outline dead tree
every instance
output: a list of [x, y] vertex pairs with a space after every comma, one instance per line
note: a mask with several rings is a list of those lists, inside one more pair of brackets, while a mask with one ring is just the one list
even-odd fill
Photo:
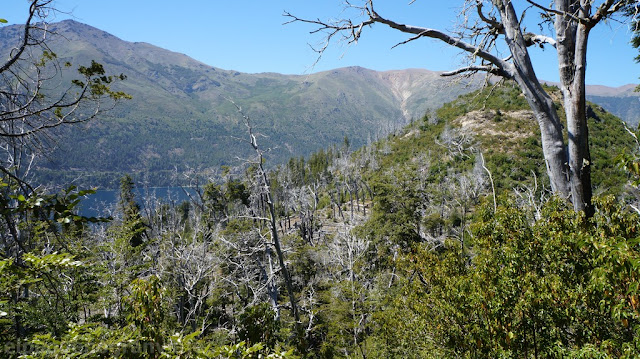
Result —
[[291, 308], [291, 312], [294, 319], [297, 332], [302, 333], [299, 313], [294, 291], [292, 279], [286, 265], [277, 227], [277, 222], [275, 206], [271, 190], [270, 181], [267, 173], [263, 166], [264, 161], [263, 152], [259, 148], [256, 137], [253, 130], [249, 116], [243, 113], [242, 109], [237, 104], [233, 103], [244, 120], [247, 128], [250, 144], [256, 153], [255, 167], [257, 172], [256, 174], [261, 185], [263, 193], [266, 198], [266, 204], [268, 208], [268, 218], [266, 218], [269, 227], [271, 238], [271, 243], [275, 249], [278, 260], [279, 267], [283, 277], [288, 294]]
[[[534, 113], [541, 131], [541, 142], [552, 190], [558, 195], [571, 201], [576, 211], [583, 211], [588, 215], [592, 214], [591, 162], [586, 114], [585, 83], [587, 46], [590, 32], [595, 26], [606, 20], [616, 18], [633, 19], [638, 12], [638, 2], [626, 0], [604, 0], [596, 7], [594, 0], [553, 0], [549, 6], [530, 0], [517, 1], [507, 0], [467, 0], [463, 1], [462, 27], [458, 33], [448, 33], [444, 31], [401, 23], [385, 17], [375, 10], [373, 0], [366, 0], [357, 5], [345, 1], [346, 7], [357, 11], [358, 20], [344, 19], [336, 21], [328, 21], [303, 19], [286, 12], [291, 22], [309, 23], [316, 26], [315, 32], [327, 33], [326, 45], [317, 51], [322, 54], [334, 37], [341, 37], [354, 44], [369, 26], [380, 24], [409, 35], [404, 44], [423, 38], [437, 39], [468, 54], [469, 65], [443, 74], [447, 76], [482, 72], [514, 81], [520, 88]], [[538, 79], [530, 55], [531, 49], [545, 46], [554, 47], [559, 62], [560, 86], [567, 123], [566, 130], [568, 144], [563, 140], [564, 128], [553, 101]], [[522, 18], [531, 11], [537, 11], [541, 21], [540, 29], [546, 26], [551, 29], [550, 34], [538, 34], [525, 31]], [[501, 49], [508, 49], [509, 53], [505, 58], [500, 55]]]

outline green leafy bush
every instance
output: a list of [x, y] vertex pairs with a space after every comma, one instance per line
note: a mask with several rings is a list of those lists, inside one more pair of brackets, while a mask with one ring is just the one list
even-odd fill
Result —
[[[490, 358], [568, 358], [635, 357], [640, 350], [640, 218], [617, 205], [612, 196], [595, 201], [598, 210], [593, 218], [589, 219], [567, 207], [565, 203], [555, 200], [544, 206], [541, 220], [533, 222], [531, 213], [506, 202], [493, 213], [493, 205], [478, 210], [473, 228], [472, 248], [462, 248], [459, 242], [449, 241], [442, 251], [432, 251], [426, 246], [416, 246], [413, 253], [405, 257], [402, 267], [405, 274], [401, 285], [391, 291], [384, 311], [377, 313], [376, 332], [371, 341], [382, 352], [423, 348], [427, 356], [439, 357]], [[392, 346], [379, 346], [383, 339]], [[423, 334], [414, 336], [416, 330]]]

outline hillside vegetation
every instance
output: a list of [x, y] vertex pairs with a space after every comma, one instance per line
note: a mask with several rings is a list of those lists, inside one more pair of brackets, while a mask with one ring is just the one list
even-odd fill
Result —
[[[50, 25], [59, 35], [47, 43], [62, 63], [69, 61], [75, 64], [87, 63], [94, 60], [104, 65], [108, 73], [126, 74], [127, 80], [118, 85], [119, 89], [133, 96], [132, 100], [110, 111], [108, 116], [84, 126], [69, 127], [59, 132], [55, 140], [57, 149], [38, 164], [38, 181], [61, 184], [73, 181], [78, 184], [117, 189], [117, 179], [127, 172], [151, 186], [184, 184], [184, 174], [194, 172], [203, 173], [224, 165], [236, 165], [251, 154], [241, 139], [245, 130], [232, 100], [256, 119], [256, 129], [263, 133], [263, 147], [272, 149], [268, 156], [271, 163], [283, 163], [291, 156], [305, 156], [324, 147], [341, 142], [346, 134], [358, 148], [370, 138], [378, 138], [404, 125], [412, 118], [419, 118], [428, 109], [436, 108], [475, 87], [467, 82], [453, 83], [434, 72], [423, 70], [413, 70], [378, 72], [355, 67], [304, 75], [284, 75], [272, 73], [249, 74], [211, 67], [185, 56], [144, 43], [126, 42], [95, 28], [70, 20]], [[19, 41], [21, 26], [6, 26], [0, 29], [0, 55], [9, 50]]]
[[[212, 67], [185, 56], [144, 43], [131, 43], [87, 25], [69, 20], [51, 25], [51, 30], [61, 35], [50, 39], [49, 45], [62, 63], [84, 64], [94, 60], [104, 65], [107, 73], [126, 74], [127, 80], [117, 84], [118, 89], [132, 95], [133, 99], [108, 112], [108, 116], [81, 126], [62, 128], [50, 142], [56, 149], [37, 162], [35, 174], [39, 183], [62, 185], [72, 182], [83, 187], [117, 188], [118, 179], [126, 173], [148, 186], [171, 186], [187, 184], [186, 174], [216, 172], [221, 165], [237, 165], [252, 154], [242, 139], [245, 128], [231, 100], [238, 104], [255, 119], [255, 128], [263, 135], [262, 146], [271, 149], [267, 155], [269, 165], [283, 164], [291, 157], [308, 156], [315, 151], [341, 143], [346, 134], [355, 149], [403, 126], [462, 94], [476, 89], [479, 84], [477, 80], [454, 82], [430, 71], [416, 69], [380, 72], [354, 67], [298, 76], [271, 73], [249, 74]], [[599, 103], [631, 122], [637, 121], [634, 110], [635, 98], [628, 90], [597, 88]], [[19, 40], [22, 28], [18, 26], [5, 26], [0, 29], [0, 55], [4, 56]], [[69, 80], [55, 77], [50, 86], [54, 89]]]
[[[587, 220], [560, 199], [550, 197], [536, 129], [521, 94], [508, 84], [465, 95], [384, 138], [354, 151], [349, 138], [305, 157], [295, 157], [265, 174], [261, 157], [242, 168], [223, 167], [219, 176], [203, 185], [191, 202], [157, 203], [142, 210], [133, 194], [134, 181], [128, 176], [122, 179], [116, 218], [90, 226], [91, 219], [72, 214], [80, 198], [88, 193], [71, 189], [56, 196], [13, 197], [14, 185], [7, 179], [2, 198], [8, 205], [5, 215], [20, 221], [26, 252], [21, 258], [0, 260], [0, 337], [3, 342], [25, 341], [33, 350], [24, 358], [66, 357], [81, 354], [85, 357], [157, 358], [258, 357], [360, 358], [633, 357], [640, 349], [639, 266], [640, 218], [621, 203], [632, 200], [627, 174], [615, 165], [617, 153], [636, 145], [620, 120], [592, 104], [589, 111], [596, 190], [600, 195], [595, 216]], [[46, 210], [45, 218], [33, 214]]]

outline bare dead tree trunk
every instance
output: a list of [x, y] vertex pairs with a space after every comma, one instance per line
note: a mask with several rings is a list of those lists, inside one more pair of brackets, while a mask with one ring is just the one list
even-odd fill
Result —
[[287, 290], [291, 308], [291, 312], [295, 322], [296, 332], [302, 333], [300, 318], [292, 281], [291, 276], [287, 268], [277, 229], [277, 218], [269, 179], [263, 165], [263, 155], [259, 147], [250, 122], [250, 118], [242, 112], [241, 108], [234, 103], [240, 114], [245, 120], [251, 145], [257, 155], [257, 159], [256, 163], [258, 172], [257, 174], [261, 182], [266, 200], [269, 215], [268, 222], [272, 241], [278, 260], [279, 265]]
[[520, 28], [520, 23], [512, 3], [508, 0], [493, 0], [494, 4], [499, 11], [505, 34], [505, 40], [510, 49], [513, 59], [513, 63], [506, 64], [511, 78], [515, 80], [523, 92], [538, 122], [541, 132], [541, 142], [552, 190], [564, 198], [568, 198], [570, 193], [567, 178], [567, 155], [562, 134], [563, 134], [562, 124], [555, 108], [553, 101], [542, 87], [537, 77], [527, 49], [527, 44]]
[[[590, 27], [560, 15], [556, 15], [555, 26], [557, 37], [557, 48], [560, 67], [560, 81], [564, 102], [564, 107], [567, 119], [568, 141], [568, 160], [572, 202], [576, 210], [584, 211], [588, 216], [592, 215], [594, 210], [591, 204], [592, 193], [590, 172], [591, 168], [591, 161], [589, 149], [585, 91], [586, 61], [587, 45]], [[583, 1], [556, 0], [556, 8], [563, 12], [580, 14], [580, 17], [587, 17], [590, 10], [590, 3]]]
[[280, 309], [278, 303], [279, 292], [274, 277], [274, 272], [271, 254], [271, 247], [267, 244], [266, 248], [265, 253], [268, 263], [269, 273], [267, 276], [267, 291], [273, 308], [275, 313], [275, 319], [280, 321]]
[[[344, 222], [344, 214], [341, 207], [341, 202], [340, 198], [341, 196], [340, 191], [337, 187], [336, 190], [336, 196], [334, 197], [332, 192], [331, 194], [332, 204], [338, 209], [338, 213]], [[335, 209], [334, 212], [334, 218], [336, 218], [335, 213]]]
[[354, 219], [354, 207], [353, 188], [348, 184], [350, 183], [346, 182], [345, 183], [349, 195], [350, 215], [350, 220], [353, 221]]

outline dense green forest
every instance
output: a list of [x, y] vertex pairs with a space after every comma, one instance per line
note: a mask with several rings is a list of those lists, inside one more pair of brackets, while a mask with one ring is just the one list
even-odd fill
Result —
[[630, 182], [637, 173], [636, 143], [621, 121], [595, 105], [589, 104], [596, 214], [590, 219], [550, 193], [537, 131], [521, 91], [508, 83], [463, 96], [381, 140], [355, 150], [347, 137], [344, 142], [268, 170], [256, 135], [248, 137], [256, 155], [242, 167], [221, 167], [218, 178], [202, 178], [196, 196], [182, 204], [159, 202], [142, 210], [133, 190], [136, 184], [128, 175], [121, 179], [119, 201], [113, 218], [86, 218], [75, 213], [79, 203], [93, 192], [72, 187], [55, 195], [35, 191], [25, 197], [21, 183], [10, 176], [2, 176], [2, 236], [0, 268], [0, 337], [3, 358], [200, 358], [305, 357], [309, 358], [574, 357], [578, 358], [635, 357], [640, 350], [639, 268], [640, 262], [640, 219], [634, 208], [637, 192]]

